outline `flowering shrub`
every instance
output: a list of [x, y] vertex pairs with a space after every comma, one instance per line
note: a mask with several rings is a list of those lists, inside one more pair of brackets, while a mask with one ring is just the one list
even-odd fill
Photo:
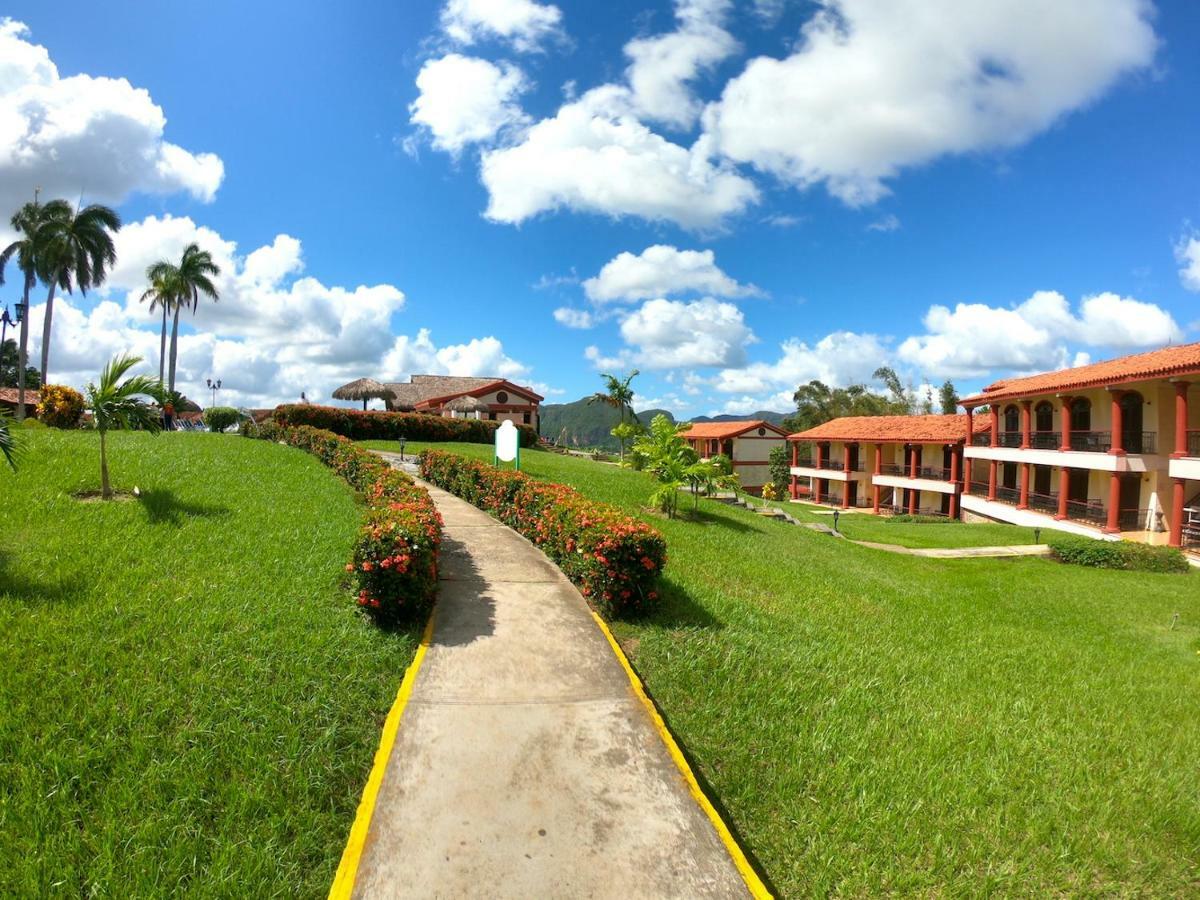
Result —
[[442, 451], [426, 450], [421, 455], [422, 477], [495, 516], [539, 546], [578, 587], [583, 595], [606, 616], [626, 616], [646, 612], [658, 599], [656, 584], [667, 558], [665, 540], [656, 530], [606, 505], [592, 502], [568, 486], [537, 481], [522, 473], [498, 468]]
[[[495, 431], [500, 423], [486, 420], [456, 419], [425, 413], [405, 413], [355, 410], [306, 404], [277, 406], [272, 415], [274, 420], [284, 426], [306, 425], [330, 431], [354, 440], [396, 440], [401, 436], [412, 441], [439, 442], [493, 443]], [[527, 425], [517, 425], [523, 447], [534, 446], [538, 440], [537, 430]]]
[[257, 428], [255, 436], [272, 441], [281, 441], [313, 454], [366, 497], [367, 513], [346, 571], [355, 574], [358, 604], [378, 623], [390, 624], [426, 613], [434, 601], [437, 579], [437, 559], [441, 538], [442, 520], [429, 494], [404, 473], [395, 470], [376, 455], [331, 432], [305, 426], [290, 428], [268, 421]]
[[37, 417], [48, 426], [67, 429], [78, 427], [84, 411], [84, 399], [79, 392], [68, 386], [56, 385], [47, 385], [41, 389], [39, 402], [37, 406]]

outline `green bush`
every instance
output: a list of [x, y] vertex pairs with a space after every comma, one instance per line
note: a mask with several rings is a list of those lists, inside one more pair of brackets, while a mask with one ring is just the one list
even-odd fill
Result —
[[61, 385], [48, 385], [42, 388], [37, 409], [37, 416], [46, 425], [57, 428], [70, 429], [78, 427], [84, 412], [84, 398], [79, 392], [70, 387]]
[[944, 516], [940, 516], [913, 514], [897, 514], [885, 518], [886, 522], [898, 524], [942, 524], [952, 522], [959, 522], [960, 520], [954, 519]]
[[[272, 412], [273, 419], [281, 425], [289, 427], [304, 425], [330, 431], [353, 440], [396, 440], [401, 436], [411, 441], [434, 442], [456, 442], [492, 444], [499, 422], [469, 419], [455, 419], [427, 413], [404, 413], [355, 410], [306, 404], [281, 405]], [[539, 439], [536, 429], [528, 425], [517, 425], [522, 447], [534, 447]]]
[[774, 485], [777, 496], [782, 497], [787, 496], [789, 492], [791, 475], [790, 468], [790, 446], [785, 443], [772, 448], [769, 453], [769, 469], [770, 481]]
[[1107, 541], [1066, 534], [1055, 534], [1046, 541], [1054, 557], [1061, 562], [1097, 568], [1166, 573], [1187, 573], [1190, 568], [1186, 558], [1178, 549], [1164, 546], [1155, 546], [1129, 541]]
[[212, 407], [203, 411], [203, 421], [211, 432], [223, 432], [227, 428], [239, 422], [244, 417], [237, 409], [230, 407]]
[[32, 429], [44, 429], [48, 426], [44, 422], [32, 417], [28, 417], [20, 423], [21, 428]]

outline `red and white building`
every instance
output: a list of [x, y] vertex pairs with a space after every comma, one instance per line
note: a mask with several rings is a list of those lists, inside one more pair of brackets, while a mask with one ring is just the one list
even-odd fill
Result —
[[[792, 450], [791, 497], [850, 508], [869, 508], [876, 513], [883, 511], [959, 516], [959, 502], [963, 487], [964, 455], [969, 419], [962, 414], [842, 417], [788, 437]], [[976, 427], [987, 428], [987, 422]]]
[[1173, 347], [1059, 371], [999, 381], [961, 402], [973, 422], [989, 422], [990, 428], [976, 432], [966, 452], [968, 484], [962, 498], [963, 513], [1000, 521], [1185, 547], [1200, 547], [1200, 356], [1200, 343]]
[[695, 423], [680, 434], [704, 460], [722, 454], [730, 459], [743, 489], [752, 494], [760, 494], [764, 485], [770, 480], [769, 467], [771, 449], [784, 445], [787, 435], [784, 429], [763, 420]]
[[539, 428], [539, 405], [545, 399], [528, 387], [518, 385], [502, 378], [428, 375], [412, 375], [409, 382], [386, 383], [393, 395], [385, 400], [388, 410], [421, 412], [453, 418], [468, 418], [495, 421], [507, 421]]

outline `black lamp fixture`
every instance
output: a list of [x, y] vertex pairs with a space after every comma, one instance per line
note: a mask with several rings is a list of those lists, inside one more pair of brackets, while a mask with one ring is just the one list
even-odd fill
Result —
[[400, 458], [403, 463], [405, 460], [406, 436], [402, 432], [398, 435], [398, 439], [400, 450]]
[[6, 339], [7, 328], [19, 324], [19, 320], [14, 320], [10, 314], [6, 305], [0, 317], [0, 345], [2, 345]]
[[205, 380], [207, 386], [212, 392], [212, 406], [216, 407], [216, 392], [222, 387], [222, 381], [219, 379], [214, 380], [210, 378]]

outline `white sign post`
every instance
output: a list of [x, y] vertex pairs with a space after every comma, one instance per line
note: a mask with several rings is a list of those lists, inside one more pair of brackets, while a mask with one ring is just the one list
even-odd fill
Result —
[[520, 467], [520, 435], [518, 430], [511, 420], [505, 420], [497, 429], [495, 433], [495, 465], [502, 461], [506, 462], [513, 461], [515, 465], [515, 469], [519, 471]]

